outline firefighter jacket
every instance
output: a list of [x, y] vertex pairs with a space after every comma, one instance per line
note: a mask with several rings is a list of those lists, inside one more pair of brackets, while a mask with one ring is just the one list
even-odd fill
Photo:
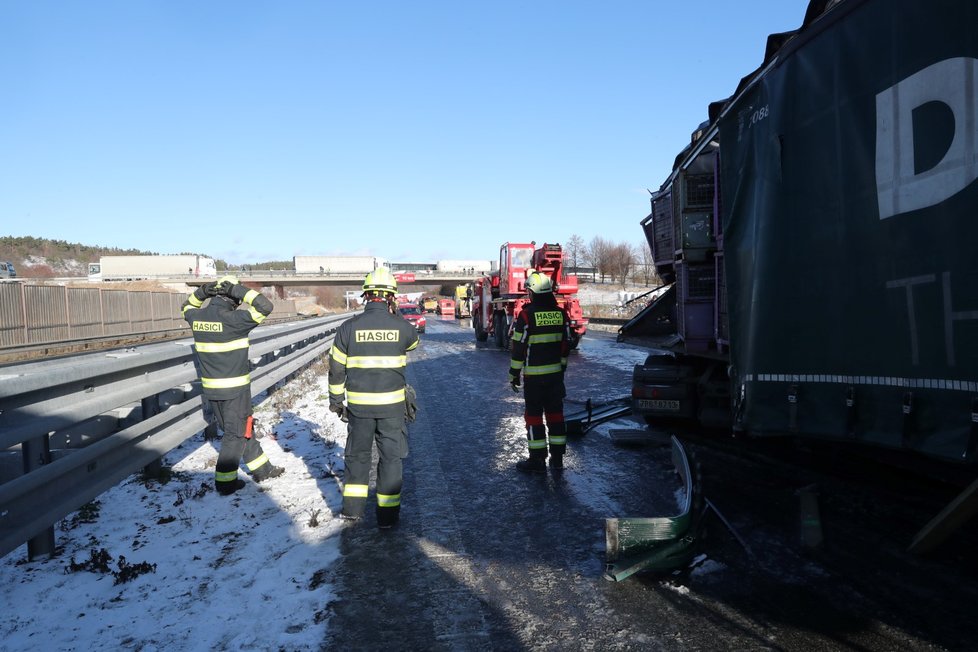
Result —
[[525, 305], [515, 320], [511, 346], [510, 374], [513, 380], [518, 380], [521, 372], [528, 383], [537, 381], [562, 379], [567, 365], [567, 358], [570, 348], [569, 321], [565, 313], [553, 299], [553, 294], [535, 295], [532, 302]]
[[[205, 308], [201, 307], [206, 296], [202, 286], [189, 296], [183, 307], [183, 315], [191, 327], [199, 363], [203, 397], [212, 400], [227, 400], [250, 388], [249, 333], [271, 313], [273, 307], [271, 301], [258, 291], [236, 284], [229, 292], [233, 302], [224, 297], [213, 297]], [[247, 309], [234, 309], [234, 303], [240, 300]]]
[[405, 415], [405, 397], [407, 353], [418, 346], [419, 339], [414, 327], [403, 318], [390, 313], [386, 301], [373, 301], [366, 304], [363, 313], [343, 323], [338, 329], [330, 352], [329, 375], [329, 392], [331, 405], [342, 404], [345, 395], [350, 414], [355, 417], [388, 418]]

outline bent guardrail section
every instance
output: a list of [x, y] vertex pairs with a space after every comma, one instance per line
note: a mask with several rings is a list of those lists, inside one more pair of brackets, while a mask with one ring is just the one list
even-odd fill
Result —
[[689, 562], [693, 555], [693, 527], [694, 481], [686, 452], [680, 441], [672, 435], [672, 459], [674, 467], [684, 486], [684, 496], [678, 514], [672, 516], [650, 517], [606, 518], [606, 576], [616, 581], [620, 581], [641, 570], [671, 570], [682, 566]]
[[[191, 339], [118, 351], [85, 355], [0, 368], [0, 450], [22, 449], [23, 474], [0, 485], [0, 557], [27, 541], [29, 556], [53, 553], [53, 524], [123, 479], [150, 464], [208, 425], [203, 416]], [[308, 365], [327, 352], [338, 326], [353, 315], [347, 314], [297, 322], [273, 324], [257, 328], [251, 335], [252, 391], [255, 396]], [[142, 421], [85, 443], [81, 448], [71, 448], [60, 434], [135, 402], [143, 404]], [[58, 441], [61, 455], [52, 457], [51, 441]], [[178, 392], [180, 401], [173, 401], [173, 389], [190, 387]]]

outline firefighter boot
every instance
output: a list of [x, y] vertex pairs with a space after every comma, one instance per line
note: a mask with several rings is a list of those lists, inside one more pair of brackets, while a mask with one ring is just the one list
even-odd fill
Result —
[[381, 529], [389, 529], [397, 525], [399, 521], [399, 506], [397, 507], [378, 507], [376, 511], [377, 521], [378, 527]]
[[286, 470], [282, 467], [275, 466], [269, 463], [259, 468], [254, 474], [254, 480], [259, 483], [261, 483], [269, 479], [281, 476], [284, 472]]
[[224, 496], [228, 496], [233, 494], [238, 490], [244, 487], [246, 482], [239, 478], [234, 480], [225, 482], [215, 482], [215, 486], [218, 494]]
[[550, 467], [552, 471], [562, 471], [564, 467], [563, 462], [563, 453], [551, 453], [549, 463]]
[[535, 473], [546, 473], [546, 464], [543, 458], [535, 457], [531, 456], [529, 459], [518, 461], [516, 464], [516, 468], [521, 471]]

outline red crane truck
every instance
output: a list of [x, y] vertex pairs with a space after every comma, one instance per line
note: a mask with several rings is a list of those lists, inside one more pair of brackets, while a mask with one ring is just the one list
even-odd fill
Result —
[[529, 299], [525, 284], [528, 271], [533, 270], [547, 274], [551, 278], [558, 304], [569, 317], [571, 329], [571, 347], [576, 348], [586, 331], [588, 320], [584, 315], [576, 295], [578, 289], [577, 276], [563, 273], [564, 256], [560, 244], [544, 244], [537, 248], [534, 242], [526, 243], [504, 243], [500, 249], [498, 269], [476, 280], [473, 290], [472, 307], [472, 321], [477, 341], [484, 342], [491, 337], [498, 347], [508, 349], [513, 322]]

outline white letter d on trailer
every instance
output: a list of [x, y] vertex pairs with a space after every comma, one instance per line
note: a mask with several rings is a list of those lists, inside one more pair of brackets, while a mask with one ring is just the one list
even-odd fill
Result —
[[[943, 60], [920, 71], [878, 94], [876, 100], [877, 124], [876, 161], [876, 179], [880, 219], [932, 206], [956, 194], [977, 178], [976, 149], [978, 145], [978, 59], [960, 57]], [[921, 105], [932, 101], [942, 102], [951, 109], [954, 119], [954, 133], [952, 141], [942, 160], [931, 169], [915, 174], [912, 111]]]

